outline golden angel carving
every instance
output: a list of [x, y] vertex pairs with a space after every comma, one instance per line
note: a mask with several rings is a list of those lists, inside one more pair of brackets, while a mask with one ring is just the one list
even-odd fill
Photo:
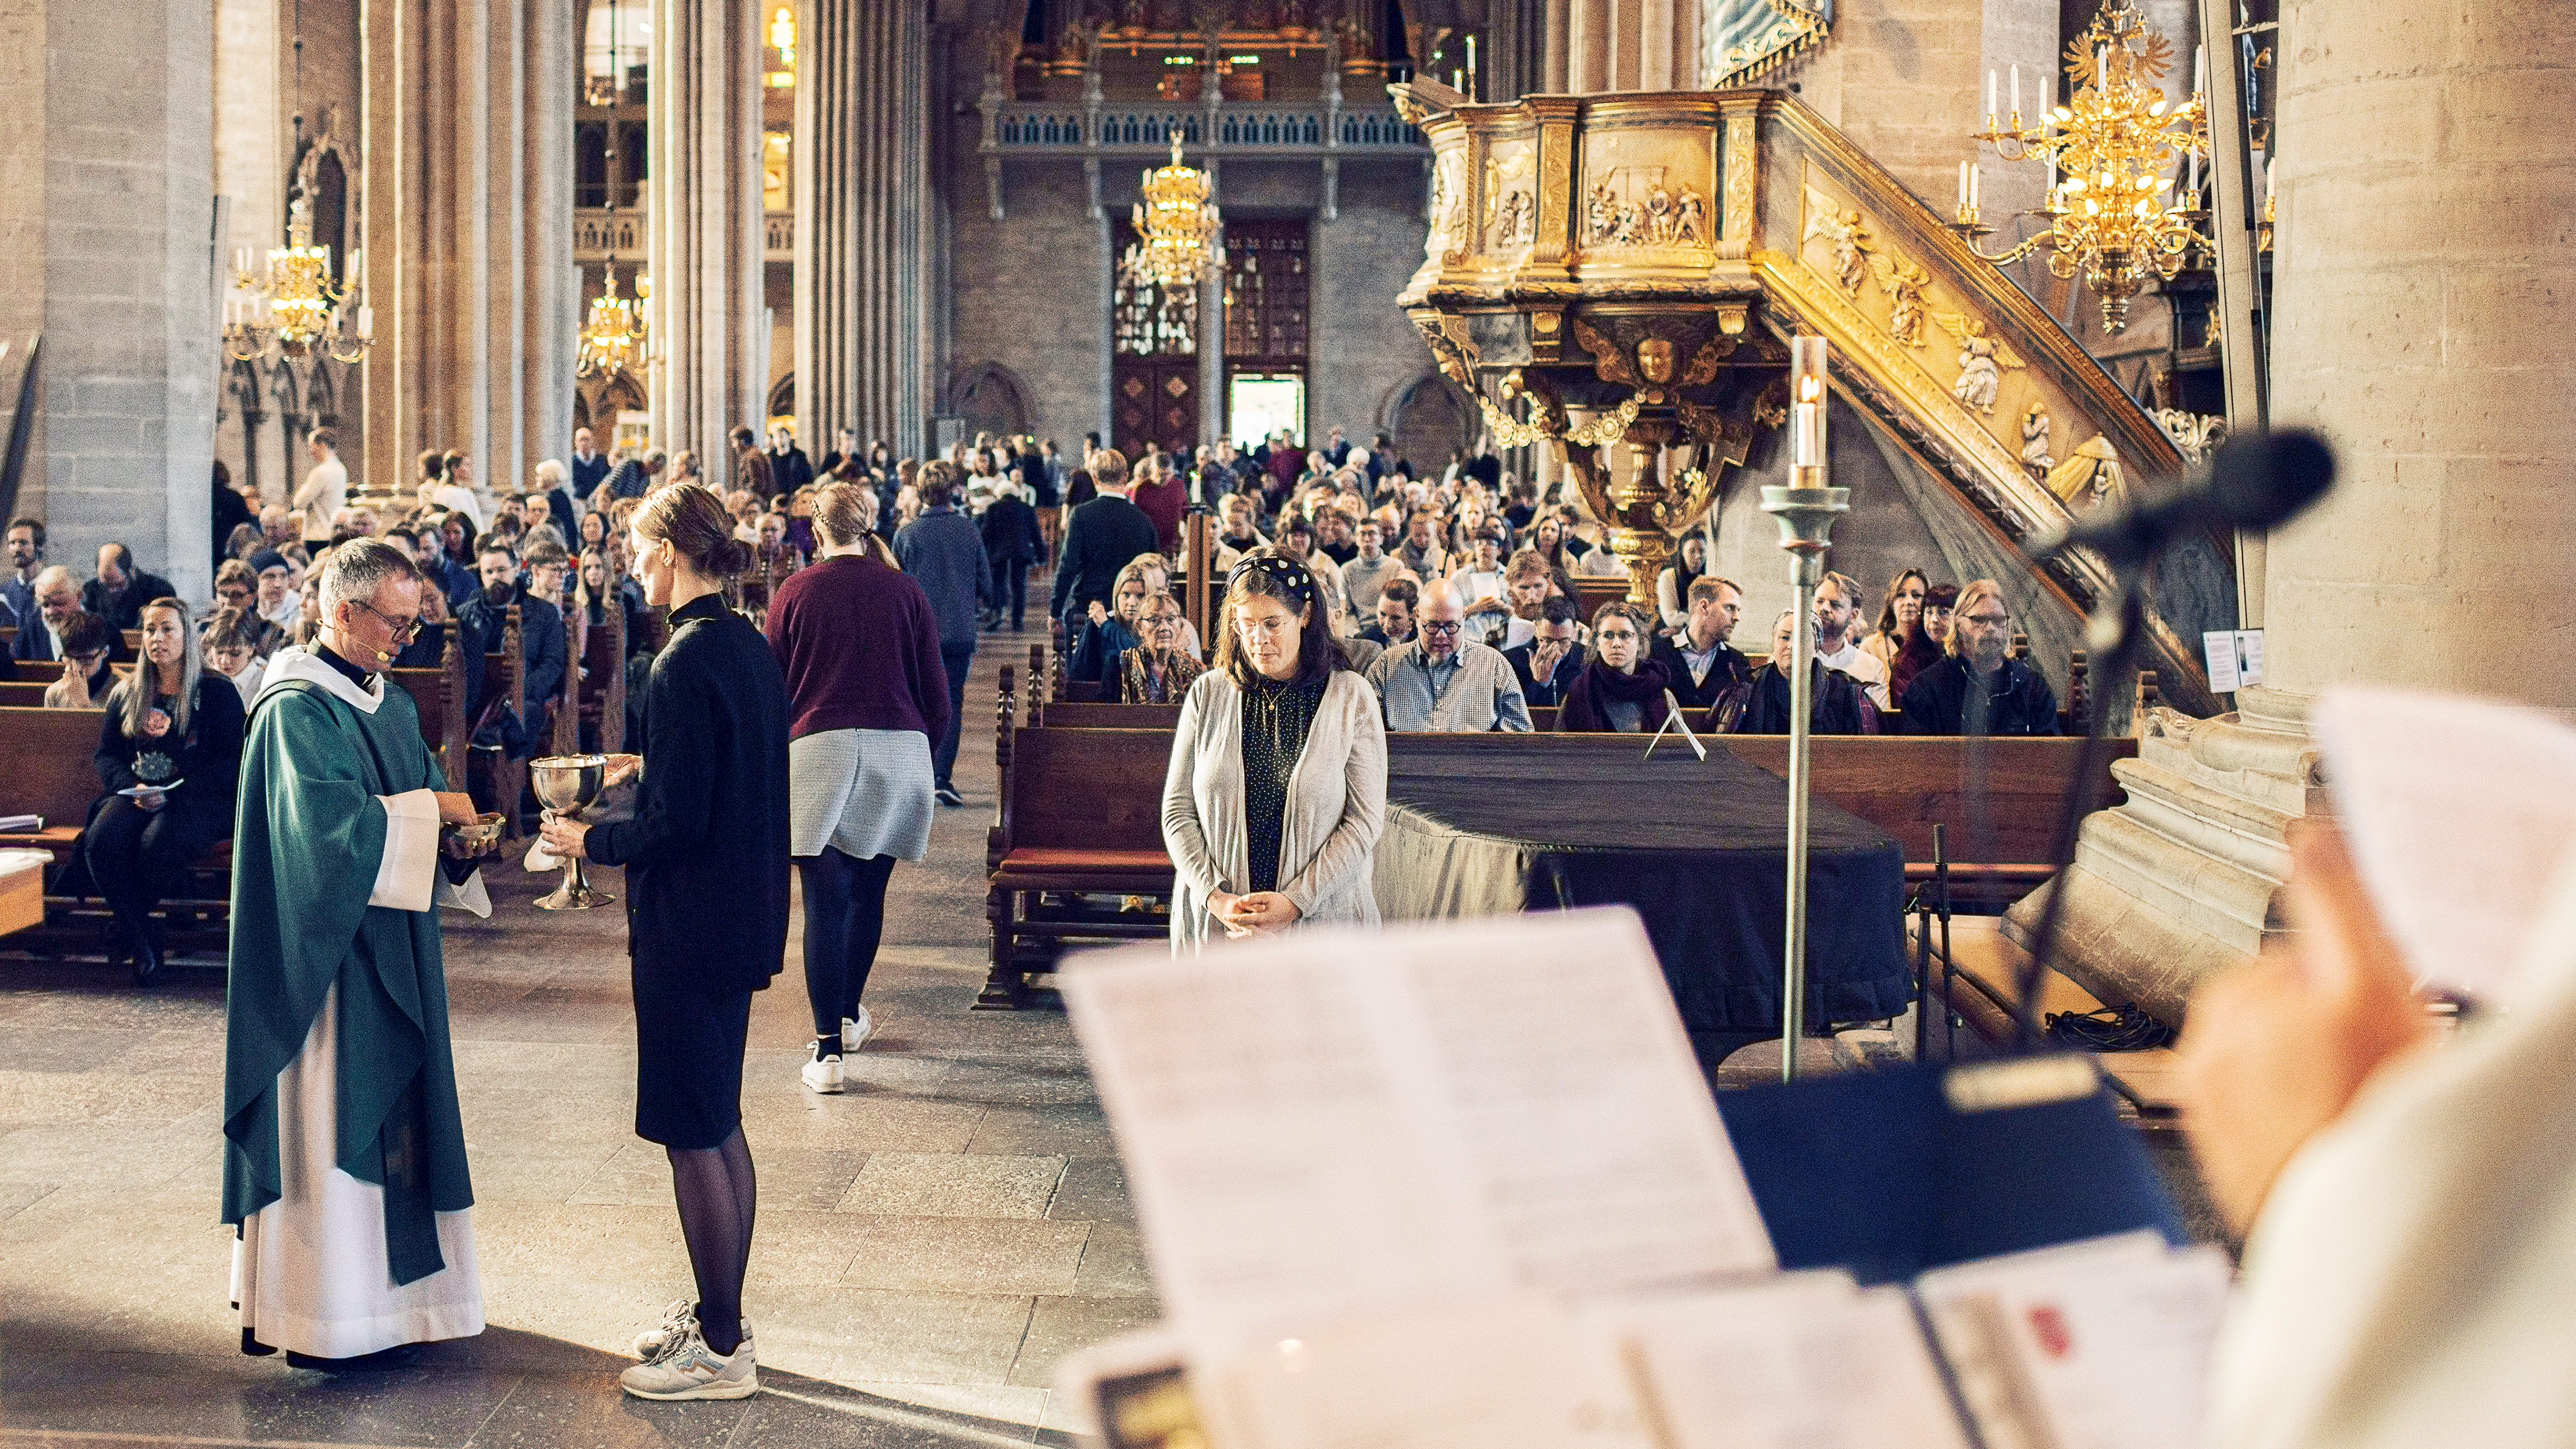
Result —
[[2003, 370], [2024, 368], [2028, 365], [2001, 340], [1991, 335], [1985, 320], [1954, 313], [1936, 313], [1932, 319], [1960, 343], [1959, 365], [1962, 370], [1954, 385], [1954, 396], [1963, 404], [1984, 414], [1993, 415]]
[[1867, 275], [1869, 254], [1875, 249], [1858, 210], [1840, 208], [1833, 199], [1811, 188], [1808, 192], [1809, 220], [1803, 237], [1809, 241], [1823, 236], [1828, 242], [1834, 259], [1833, 274], [1847, 292], [1857, 293]]
[[1891, 299], [1891, 312], [1887, 325], [1889, 336], [1909, 347], [1920, 348], [1926, 345], [1923, 329], [1927, 314], [1923, 290], [1931, 281], [1931, 274], [1923, 265], [1895, 256], [1873, 255], [1867, 258], [1868, 265], [1882, 291]]

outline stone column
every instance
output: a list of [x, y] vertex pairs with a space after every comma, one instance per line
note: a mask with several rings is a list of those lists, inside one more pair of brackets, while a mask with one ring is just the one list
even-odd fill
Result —
[[656, 0], [649, 72], [651, 325], [658, 357], [650, 388], [655, 444], [668, 450], [695, 449], [704, 476], [719, 487], [730, 487], [728, 432], [739, 424], [761, 429], [765, 405], [769, 342], [764, 330], [764, 261], [761, 173], [761, 6], [752, 0]]
[[365, 494], [378, 497], [409, 488], [415, 454], [430, 447], [453, 448], [472, 457], [486, 492], [525, 487], [538, 460], [564, 456], [570, 445], [573, 359], [580, 295], [572, 260], [568, 162], [576, 64], [569, 8], [527, 0], [362, 0], [364, 63], [361, 200], [368, 304], [373, 307], [377, 341], [367, 360]]
[[[1578, 93], [1617, 91], [1691, 89], [1698, 88], [1699, 0], [1572, 0], [1564, 6], [1565, 89]], [[1557, 43], [1552, 36], [1546, 44], [1549, 73], [1553, 75]], [[1548, 19], [1553, 26], [1559, 11], [1551, 4]]]
[[2341, 467], [2335, 492], [2268, 543], [2267, 680], [2273, 689], [2308, 693], [2350, 679], [2491, 694], [2561, 709], [2576, 705], [2576, 607], [2556, 585], [2576, 547], [2564, 474], [2576, 441], [2569, 372], [2576, 345], [2576, 302], [2565, 294], [2576, 241], [2565, 220], [2576, 207], [2576, 141], [2542, 120], [2576, 100], [2576, 80], [2554, 60], [2576, 36], [2576, 13], [2534, 0], [2450, 10], [2421, 3], [2296, 0], [2283, 7], [2279, 54], [2291, 59], [2280, 93], [2276, 315], [2271, 372], [2275, 424], [2316, 426], [2335, 444]]
[[49, 558], [86, 577], [98, 544], [117, 540], [192, 600], [211, 592], [210, 483], [217, 371], [212, 182], [212, 8], [204, 3], [31, 0], [0, 8], [0, 101], [12, 119], [0, 157], [0, 335], [10, 346], [0, 374], [13, 398], [29, 338], [42, 332], [38, 426], [12, 513], [39, 517], [49, 525]]
[[[2088, 819], [2068, 901], [2070, 972], [2106, 1001], [2135, 999], [2172, 1021], [2202, 975], [2245, 959], [2277, 930], [2289, 823], [2327, 806], [2304, 715], [2313, 691], [2357, 680], [2489, 694], [2562, 709], [2576, 703], [2576, 609], [2554, 585], [2572, 545], [2561, 477], [2576, 431], [2566, 403], [2572, 303], [2559, 285], [2576, 253], [2564, 219], [2576, 204], [2575, 148], [2545, 122], [2576, 99], [2576, 82], [2550, 61], [2576, 39], [2576, 17], [2539, 2], [2449, 10], [2409, 0], [2292, 0], [2283, 6], [2276, 317], [2271, 360], [2275, 423], [2319, 428], [2339, 450], [2336, 491], [2268, 543], [2266, 686], [2240, 691], [2237, 714], [2195, 722], [2160, 709], [2146, 719], [2139, 759], [2120, 769], [2129, 803]], [[2026, 930], [2037, 911], [2023, 906], [2007, 927]]]
[[852, 6], [799, 0], [800, 48], [793, 151], [797, 224], [794, 306], [796, 401], [800, 435], [820, 442], [846, 426], [866, 441], [882, 437], [898, 455], [925, 456], [932, 330], [927, 314], [930, 207], [928, 167], [928, 15], [918, 0]]

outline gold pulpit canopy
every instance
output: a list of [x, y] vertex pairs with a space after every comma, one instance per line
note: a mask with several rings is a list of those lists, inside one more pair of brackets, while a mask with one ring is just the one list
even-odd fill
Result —
[[[2115, 476], [2156, 477], [2179, 470], [2182, 457], [2161, 429], [2039, 305], [1956, 234], [1906, 186], [1790, 95], [1764, 90], [1524, 97], [1508, 104], [1474, 104], [1453, 90], [1420, 79], [1389, 91], [1434, 150], [1430, 220], [1423, 263], [1398, 297], [1445, 374], [1471, 392], [1498, 446], [1555, 443], [1630, 573], [1631, 598], [1647, 603], [1678, 531], [1709, 506], [1727, 469], [1766, 461], [1786, 412], [1787, 336], [1817, 334], [1831, 343], [1835, 388], [2009, 541], [2057, 530], [2073, 512], [2049, 479], [2060, 461], [2082, 457]], [[2201, 628], [2232, 627], [2233, 544], [2211, 539], [2204, 571], [2224, 570], [2227, 621], [2150, 619], [2156, 669], [2179, 704], [2210, 703], [2193, 639]], [[2110, 582], [2101, 561], [2079, 554], [2032, 565], [2044, 585], [2080, 613]]]

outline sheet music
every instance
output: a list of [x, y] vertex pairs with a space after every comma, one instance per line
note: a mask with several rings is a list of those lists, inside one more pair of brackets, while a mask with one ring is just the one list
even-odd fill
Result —
[[1525, 1296], [1376, 1316], [1301, 1337], [1192, 1361], [1191, 1380], [1211, 1442], [1235, 1449], [1652, 1449], [1638, 1401], [1610, 1341], [1544, 1298]]
[[1114, 1124], [1161, 1294], [1174, 1318], [1195, 1331], [1252, 1335], [1384, 1308], [1486, 1298], [1515, 1287], [1614, 1291], [1772, 1268], [1769, 1241], [1636, 917], [1614, 908], [1381, 931], [1307, 932], [1176, 960], [1157, 948], [1102, 954], [1071, 964], [1063, 988]]
[[1643, 1397], [1664, 1441], [1677, 1449], [1967, 1449], [1968, 1440], [1906, 1293], [1897, 1287], [1860, 1290], [1839, 1273], [1792, 1274], [1752, 1287], [1612, 1305], [1596, 1309], [1598, 1320], [1623, 1339], [1645, 1382]]
[[2186, 1449], [2202, 1441], [2207, 1419], [2210, 1372], [2231, 1271], [2222, 1251], [2207, 1245], [2176, 1251], [2134, 1234], [1952, 1267], [1922, 1276], [1916, 1287], [1988, 1449]]
[[2311, 714], [2339, 817], [2359, 870], [2390, 934], [2423, 983], [2494, 1002], [2508, 997], [2556, 867], [2576, 837], [2576, 730], [2543, 711], [2416, 691], [2345, 686], [2326, 693]]

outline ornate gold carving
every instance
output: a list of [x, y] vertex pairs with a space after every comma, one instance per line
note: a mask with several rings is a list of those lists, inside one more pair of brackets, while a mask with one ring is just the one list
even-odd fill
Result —
[[1576, 340], [1594, 360], [1596, 374], [1602, 381], [1634, 387], [1641, 385], [1642, 380], [1632, 366], [1623, 340], [1607, 336], [1580, 316], [1572, 318], [1572, 329]]
[[1756, 118], [1751, 114], [1729, 116], [1724, 137], [1724, 166], [1725, 210], [1719, 255], [1729, 258], [1745, 257], [1756, 225], [1755, 212], [1760, 154], [1756, 138]]
[[1832, 274], [1846, 292], [1857, 293], [1866, 277], [1869, 254], [1876, 249], [1870, 231], [1862, 225], [1863, 215], [1858, 209], [1844, 207], [1835, 199], [1812, 187], [1807, 188], [1808, 218], [1803, 239], [1826, 238], [1833, 256]]
[[1425, 253], [1445, 266], [1463, 261], [1467, 243], [1465, 179], [1462, 151], [1453, 148], [1440, 153], [1433, 170], [1430, 226]]
[[2020, 459], [2023, 467], [2035, 480], [2044, 482], [2055, 461], [2051, 455], [2052, 420], [2047, 410], [2037, 401], [2029, 403], [2023, 415]]
[[1926, 315], [1924, 289], [1932, 280], [1928, 268], [1899, 256], [1885, 254], [1868, 257], [1869, 266], [1881, 289], [1891, 300], [1891, 313], [1886, 327], [1890, 336], [1910, 347], [1920, 348], [1926, 345], [1923, 330]]
[[2026, 362], [1998, 338], [1992, 335], [1984, 319], [1953, 313], [1937, 313], [1933, 319], [1960, 343], [1960, 374], [1952, 389], [1958, 401], [1988, 416], [1993, 415], [2002, 371], [2026, 368]]
[[1536, 168], [1536, 157], [1527, 145], [1505, 148], [1498, 145], [1494, 154], [1488, 156], [1485, 166], [1482, 213], [1485, 250], [1490, 253], [1533, 243], [1536, 235], [1537, 195], [1528, 183]]
[[1752, 413], [1755, 421], [1765, 427], [1777, 429], [1787, 422], [1790, 393], [1786, 378], [1775, 380], [1758, 395], [1753, 406]]
[[[1697, 189], [1685, 184], [1676, 189], [1666, 185], [1666, 167], [1658, 165], [1630, 165], [1611, 168], [1607, 179], [1593, 186], [1587, 194], [1583, 234], [1586, 247], [1595, 250], [1685, 246], [1704, 247], [1709, 244], [1705, 199]], [[1642, 188], [1622, 179], [1625, 173], [1647, 172]]]
[[1476, 357], [1471, 343], [1462, 335], [1464, 323], [1444, 315], [1415, 313], [1413, 320], [1443, 375], [1474, 393], [1477, 389], [1474, 373]]
[[1675, 374], [1674, 344], [1667, 338], [1649, 337], [1638, 341], [1635, 350], [1637, 368], [1650, 383], [1665, 384], [1671, 382]]

